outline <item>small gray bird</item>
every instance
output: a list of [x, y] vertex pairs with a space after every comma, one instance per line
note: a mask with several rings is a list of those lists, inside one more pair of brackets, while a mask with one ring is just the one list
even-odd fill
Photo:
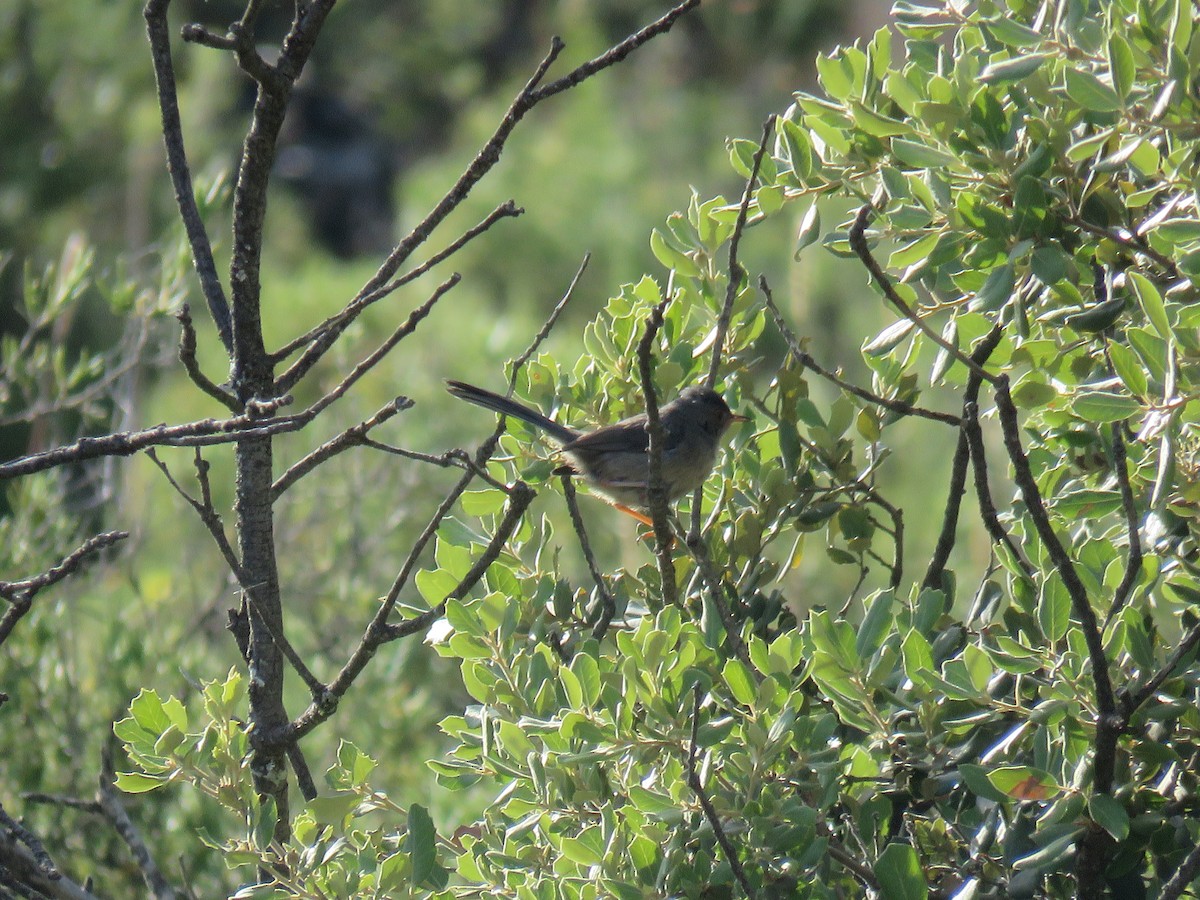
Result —
[[[562, 445], [562, 452], [570, 464], [563, 470], [582, 476], [591, 488], [640, 520], [649, 521], [635, 510], [648, 508], [649, 439], [644, 412], [585, 433], [550, 420], [539, 412], [513, 400], [472, 385], [453, 380], [447, 382], [450, 394], [498, 413], [517, 418], [543, 430]], [[748, 421], [747, 417], [733, 413], [720, 395], [707, 387], [689, 387], [659, 410], [664, 439], [662, 474], [670, 501], [695, 490], [712, 471], [721, 437], [733, 422]]]

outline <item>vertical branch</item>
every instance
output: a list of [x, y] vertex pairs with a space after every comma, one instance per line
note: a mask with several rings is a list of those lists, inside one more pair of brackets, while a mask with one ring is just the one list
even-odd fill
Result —
[[727, 273], [728, 280], [725, 299], [717, 324], [710, 367], [705, 382], [706, 387], [715, 388], [723, 355], [725, 342], [732, 317], [732, 310], [745, 273], [738, 258], [738, 252], [741, 236], [746, 224], [748, 212], [763, 157], [775, 125], [775, 116], [770, 116], [764, 124], [760, 144], [754, 155], [751, 171], [746, 182], [733, 232], [730, 237]]
[[1080, 624], [1090, 657], [1097, 708], [1097, 732], [1095, 741], [1094, 784], [1099, 793], [1109, 793], [1114, 775], [1116, 744], [1120, 729], [1114, 692], [1098, 623], [1085, 588], [1068, 553], [1052, 526], [1040, 492], [1020, 443], [1018, 412], [1010, 397], [1008, 376], [1002, 375], [997, 378], [996, 397], [1005, 446], [1014, 470], [1014, 477], [1039, 535], [1070, 596], [1074, 613]]
[[1111, 460], [1122, 501], [1129, 544], [1129, 550], [1124, 575], [1115, 593], [1105, 621], [1110, 622], [1120, 611], [1128, 601], [1141, 573], [1143, 554], [1141, 543], [1138, 514], [1127, 467], [1127, 456], [1122, 423], [1114, 422], [1111, 427], [1112, 446]]
[[229, 306], [218, 276], [210, 242], [196, 203], [185, 150], [171, 50], [167, 11], [171, 0], [149, 0], [144, 10], [156, 79], [168, 165], [176, 200], [191, 248], [195, 266], [207, 304], [226, 352], [232, 354], [232, 326]]
[[602, 640], [608, 629], [615, 614], [616, 608], [615, 602], [593, 553], [578, 505], [571, 474], [562, 474], [561, 481], [568, 510], [586, 562], [596, 585], [600, 608], [592, 629], [592, 636], [598, 641]]
[[[922, 582], [922, 587], [934, 589], [941, 587], [943, 573], [955, 544], [958, 518], [965, 489], [966, 476], [971, 454], [971, 447], [966, 425], [970, 411], [977, 409], [978, 396], [983, 380], [974, 372], [969, 372], [964, 394], [962, 422], [953, 459], [950, 485], [941, 528], [934, 552]], [[983, 366], [1001, 339], [1002, 329], [997, 326], [972, 350], [971, 359]]]
[[647, 486], [647, 503], [653, 525], [656, 547], [656, 554], [665, 604], [674, 605], [679, 601], [671, 553], [673, 539], [668, 520], [668, 488], [663, 471], [663, 451], [664, 437], [652, 375], [650, 361], [652, 348], [657, 334], [663, 323], [663, 312], [670, 301], [668, 297], [653, 308], [637, 348], [638, 365], [646, 409], [646, 427], [649, 442], [648, 449], [649, 468]]

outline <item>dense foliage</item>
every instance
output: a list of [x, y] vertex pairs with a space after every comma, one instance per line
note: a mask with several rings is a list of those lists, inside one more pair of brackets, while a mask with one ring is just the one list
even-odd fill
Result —
[[[250, 775], [256, 736], [245, 727], [249, 682], [239, 665], [183, 702], [147, 687], [114, 729], [131, 758], [118, 787], [200, 800], [208, 820], [202, 837], [245, 883], [238, 896], [789, 897], [1181, 897], [1200, 871], [1200, 821], [1196, 777], [1200, 633], [1196, 449], [1200, 223], [1196, 194], [1200, 45], [1193, 6], [1183, 0], [897, 3], [894, 28], [818, 59], [821, 93], [802, 93], [757, 139], [730, 142], [732, 165], [747, 185], [744, 197], [696, 197], [648, 238], [666, 273], [623, 286], [583, 335], [583, 352], [542, 352], [510, 371], [519, 396], [569, 422], [613, 421], [714, 372], [730, 405], [754, 419], [736, 429], [703, 493], [680, 504], [673, 543], [650, 538], [603, 571], [587, 549], [573, 494], [526, 426], [511, 422], [480, 479], [445, 514], [391, 625], [457, 664], [470, 705], [440, 723], [453, 749], [428, 763], [441, 788], [491, 800], [475, 821], [434, 820], [425, 797], [376, 782], [378, 750], [344, 741], [314, 800], [295, 800], [288, 824]], [[774, 231], [797, 227], [796, 265], [807, 266], [821, 246], [856, 263], [862, 303], [889, 309], [895, 321], [861, 343], [866, 380], [853, 384], [820, 336], [800, 337], [780, 288], [737, 262]], [[893, 477], [901, 451], [922, 457], [902, 477], [921, 480], [921, 501], [900, 507]], [[934, 534], [920, 560], [905, 536]], [[336, 700], [312, 689], [313, 715]]]

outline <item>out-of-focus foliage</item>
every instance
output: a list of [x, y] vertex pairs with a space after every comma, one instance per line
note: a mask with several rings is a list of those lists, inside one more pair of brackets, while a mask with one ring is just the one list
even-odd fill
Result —
[[[808, 395], [814, 373], [787, 365], [764, 391], [740, 377], [765, 313], [750, 282], [738, 286], [725, 395], [756, 418], [737, 432], [704, 496], [705, 549], [720, 575], [716, 585], [677, 547], [681, 605], [666, 608], [653, 562], [607, 573], [618, 615], [600, 640], [591, 631], [600, 614], [599, 592], [560, 569], [557, 549], [576, 538], [529, 519], [472, 599], [450, 603], [435, 646], [458, 661], [473, 704], [441, 724], [459, 746], [431, 765], [446, 788], [491, 787], [497, 799], [476, 824], [439, 845], [413, 810], [393, 824], [397, 853], [357, 859], [359, 885], [378, 885], [384, 858], [426, 890], [438, 889], [442, 866], [457, 872], [443, 896], [737, 896], [741, 878], [758, 897], [837, 897], [878, 889], [884, 897], [1155, 896], [1200, 838], [1194, 763], [1200, 726], [1194, 445], [1200, 226], [1195, 197], [1197, 36], [1192, 5], [1182, 2], [900, 5], [896, 29], [820, 59], [822, 94], [802, 93], [781, 118], [753, 201], [750, 240], [826, 195], [875, 205], [867, 243], [915, 315], [862, 342], [873, 394], [892, 401], [940, 403], [928, 386], [943, 383], [960, 396], [969, 374], [963, 358], [998, 327], [979, 401], [960, 411], [997, 438], [983, 443], [1000, 512], [992, 527], [1008, 536], [987, 567], [897, 572], [901, 523], [942, 514], [946, 486], [927, 484], [932, 502], [894, 515], [877, 484], [896, 416], [850, 392], [818, 405]], [[676, 292], [656, 349], [660, 390], [696, 380], [728, 277], [724, 261], [736, 208], [719, 197], [673, 217], [652, 241]], [[639, 408], [632, 348], [663, 288], [647, 278], [621, 291], [586, 334], [583, 359], [547, 353], [526, 369], [521, 393], [568, 419], [610, 418]], [[471, 494], [417, 583], [429, 606], [444, 598], [486, 543], [504, 496]], [[802, 548], [863, 571], [867, 583], [836, 609], [805, 610], [805, 590], [786, 576]], [[353, 821], [358, 848], [373, 819], [350, 817], [308, 831], [309, 853], [331, 855], [330, 873], [348, 862], [336, 840]], [[802, 217], [796, 253], [818, 242], [849, 255], [845, 226], [824, 228], [816, 212]], [[502, 477], [547, 478], [516, 430]], [[925, 420], [928, 446], [951, 450], [959, 427]], [[733, 144], [734, 168], [748, 174], [754, 143]], [[1006, 467], [1024, 486], [1010, 502], [1000, 479]], [[338, 813], [374, 811], [361, 790]], [[352, 751], [334, 774], [368, 766]], [[737, 634], [723, 627], [720, 604], [728, 604]]]

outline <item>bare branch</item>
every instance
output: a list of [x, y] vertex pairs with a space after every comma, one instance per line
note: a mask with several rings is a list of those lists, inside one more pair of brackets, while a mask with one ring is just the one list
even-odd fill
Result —
[[214, 383], [201, 371], [196, 357], [197, 345], [197, 337], [190, 314], [189, 306], [185, 303], [176, 315], [181, 327], [179, 350], [179, 358], [192, 382], [204, 393], [215, 399], [232, 412], [237, 413], [242, 411], [242, 405], [230, 391]]
[[409, 574], [415, 566], [420, 551], [436, 532], [441, 520], [457, 500], [473, 476], [468, 471], [444, 502], [418, 542], [401, 572], [360, 642], [342, 669], [329, 685], [323, 704], [314, 703], [281, 733], [261, 736], [263, 740], [271, 744], [295, 742], [332, 715], [338, 702], [382, 644], [423, 631], [444, 614], [447, 602], [452, 599], [460, 599], [470, 591], [502, 551], [536, 493], [522, 482], [517, 482], [509, 495], [508, 508], [495, 533], [483, 552], [453, 590], [435, 606], [415, 617], [399, 623], [389, 623], [387, 619]]
[[670, 10], [661, 17], [625, 39], [603, 54], [581, 65], [565, 76], [537, 90], [532, 92], [530, 105], [573, 87], [604, 69], [621, 61], [637, 48], [653, 38], [670, 30], [676, 20], [686, 13], [699, 6], [701, 0], [686, 0]]
[[948, 353], [956, 360], [989, 384], [996, 385], [1000, 377], [988, 372], [939, 334], [914, 311], [895, 289], [887, 275], [872, 254], [866, 240], [865, 231], [873, 212], [872, 204], [861, 207], [848, 235], [850, 246], [879, 285], [887, 299], [928, 338]]
[[1009, 393], [1009, 378], [1001, 374], [995, 380], [997, 405], [1006, 449], [1014, 470], [1014, 478], [1021, 491], [1026, 507], [1050, 558], [1069, 594], [1075, 616], [1079, 621], [1091, 662], [1097, 709], [1095, 752], [1093, 761], [1094, 785], [1098, 792], [1107, 793], [1111, 790], [1114, 773], [1116, 745], [1121, 727], [1100, 629], [1085, 588], [1068, 553], [1053, 528], [1036, 482], [1021, 446], [1018, 413]]
[[129, 537], [129, 533], [124, 531], [113, 531], [99, 534], [89, 539], [65, 557], [56, 565], [42, 573], [19, 581], [0, 581], [0, 596], [10, 604], [0, 621], [0, 645], [6, 640], [19, 620], [30, 610], [34, 598], [40, 591], [57, 583], [78, 571], [87, 557]]
[[736, 879], [747, 897], [754, 898], [756, 894], [747, 877], [737, 853], [712, 802], [707, 795], [698, 773], [697, 766], [699, 717], [702, 697], [700, 684], [696, 683], [693, 689], [694, 700], [693, 705], [690, 741], [686, 757], [687, 778], [689, 786], [695, 795], [708, 822]]
[[178, 896], [176, 890], [165, 877], [155, 861], [147, 845], [122, 804], [119, 792], [115, 789], [112, 762], [109, 754], [105, 753], [97, 794], [97, 805], [101, 813], [129, 848], [139, 872], [156, 900], [173, 900]]
[[170, 43], [170, 34], [166, 14], [171, 0], [148, 0], [144, 11], [156, 78], [168, 164], [177, 203], [191, 247], [194, 262], [208, 307], [226, 351], [232, 353], [232, 326], [229, 305], [218, 277], [210, 241], [196, 203], [184, 144]]
[[1027, 578], [1033, 579], [1037, 570], [1001, 524], [989, 483], [986, 453], [982, 432], [978, 419], [978, 404], [964, 405], [963, 428], [970, 448], [974, 475], [974, 484], [981, 518], [993, 542], [1002, 544], [1018, 563]]
[[272, 487], [272, 500], [276, 500], [293, 484], [327, 460], [353, 447], [369, 445], [368, 434], [372, 429], [387, 421], [400, 412], [413, 407], [413, 401], [406, 397], [398, 396], [375, 412], [372, 416], [349, 428], [317, 448], [295, 463], [276, 480]]
[[[965, 489], [966, 476], [971, 456], [971, 443], [966, 427], [961, 425], [952, 465], [950, 485], [940, 533], [934, 551], [922, 582], [923, 587], [935, 589], [942, 587], [942, 576], [956, 541], [957, 522]], [[981, 366], [985, 364], [988, 358], [998, 344], [1003, 332], [997, 325], [972, 351], [972, 359]], [[967, 375], [967, 383], [964, 393], [964, 412], [977, 409], [978, 396], [982, 381], [973, 371]], [[983, 480], [986, 486], [986, 475]]]
[[648, 461], [647, 506], [652, 522], [655, 539], [655, 552], [659, 571], [664, 605], [674, 606], [679, 602], [671, 551], [674, 542], [669, 523], [669, 489], [664, 477], [663, 462], [664, 432], [659, 414], [659, 408], [651, 370], [651, 355], [656, 336], [663, 323], [663, 313], [670, 300], [669, 296], [653, 308], [637, 347], [637, 358], [647, 418], [645, 427], [648, 435]]
[[752, 199], [762, 160], [775, 125], [775, 116], [770, 116], [764, 124], [760, 143], [754, 155], [751, 171], [746, 181], [733, 231], [729, 241], [726, 293], [723, 306], [717, 323], [710, 366], [705, 383], [708, 388], [715, 388], [717, 382], [734, 305], [742, 282], [747, 275], [738, 258], [738, 251], [742, 234], [746, 224], [748, 210]]
[[1178, 900], [1200, 874], [1200, 843], [1198, 843], [1188, 854], [1158, 895], [1159, 900]]
[[608, 629], [615, 614], [616, 607], [614, 599], [608, 588], [591, 548], [587, 533], [579, 510], [575, 488], [570, 474], [562, 474], [561, 479], [565, 499], [573, 526], [579, 541], [581, 550], [596, 585], [599, 602], [599, 611], [593, 625], [592, 636], [598, 641], [602, 640]]
[[803, 347], [799, 339], [791, 329], [773, 299], [773, 295], [764, 277], [759, 278], [759, 287], [765, 298], [765, 304], [771, 313], [792, 357], [801, 365], [845, 391], [867, 402], [901, 415], [921, 417], [955, 426], [962, 424], [960, 418], [951, 414], [919, 407], [899, 400], [883, 397], [849, 382], [818, 364], [815, 360]]
[[[524, 211], [509, 200], [495, 209], [481, 222], [466, 232], [455, 241], [414, 269], [368, 293], [361, 293], [343, 309], [307, 333], [296, 338], [270, 356], [274, 362], [282, 361], [299, 349], [319, 339], [326, 340], [326, 335], [336, 331], [335, 338], [370, 305], [388, 296], [399, 288], [413, 281], [458, 251], [471, 240], [481, 234], [502, 218], [520, 216]], [[307, 373], [328, 347], [319, 354], [311, 355], [306, 363], [299, 361], [277, 379], [277, 390], [288, 391]]]
[[1141, 573], [1143, 559], [1138, 514], [1127, 467], [1127, 455], [1123, 433], [1124, 423], [1114, 422], [1111, 427], [1112, 448], [1111, 460], [1122, 501], [1122, 506], [1126, 520], [1126, 532], [1128, 537], [1129, 549], [1124, 575], [1115, 593], [1105, 620], [1106, 624], [1117, 615], [1129, 599]]

